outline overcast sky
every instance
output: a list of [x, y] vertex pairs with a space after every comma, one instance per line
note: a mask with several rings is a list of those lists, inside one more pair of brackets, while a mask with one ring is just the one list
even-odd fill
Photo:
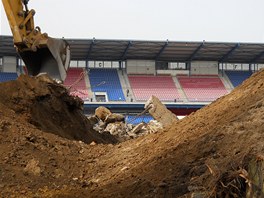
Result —
[[[28, 7], [36, 9], [35, 21], [35, 25], [41, 26], [42, 32], [47, 32], [51, 37], [80, 38], [115, 39], [159, 40], [184, 41], [203, 41], [236, 42], [259, 42], [264, 43], [264, 0], [31, 0]], [[1, 3], [1, 18], [0, 35], [12, 35]]]

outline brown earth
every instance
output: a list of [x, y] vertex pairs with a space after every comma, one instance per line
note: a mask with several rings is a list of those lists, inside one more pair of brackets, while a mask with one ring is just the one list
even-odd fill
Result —
[[0, 99], [1, 103], [14, 112], [26, 122], [30, 123], [39, 129], [43, 131], [51, 133], [73, 140], [80, 140], [86, 143], [89, 143], [93, 141], [100, 143], [112, 143], [115, 141], [113, 137], [108, 138], [102, 137], [102, 135], [94, 131], [91, 124], [82, 113], [83, 101], [76, 97], [70, 96], [67, 90], [62, 85], [58, 84], [45, 75], [33, 78], [22, 74], [16, 81], [9, 82], [0, 84], [0, 92], [1, 90]]
[[[27, 106], [22, 101], [26, 98], [35, 101], [30, 94], [22, 90], [12, 91], [11, 86], [14, 90], [21, 82], [17, 81], [8, 83], [0, 84], [0, 151], [1, 155], [0, 166], [0, 190], [2, 197], [153, 197], [245, 197], [246, 187], [250, 180], [246, 173], [251, 159], [263, 160], [264, 138], [264, 71], [255, 74], [230, 94], [219, 99], [208, 106], [175, 123], [170, 129], [115, 145], [111, 144], [97, 144], [93, 142], [89, 144], [60, 137], [51, 133], [46, 133], [46, 123], [41, 124], [33, 118], [34, 112], [31, 107], [38, 108], [39, 104], [34, 102]], [[18, 102], [11, 98], [16, 98], [16, 93], [21, 93]], [[70, 129], [68, 133], [77, 134], [80, 132]], [[31, 82], [31, 78], [25, 77], [24, 83]], [[38, 114], [42, 113], [47, 108], [40, 108]], [[34, 84], [29, 83], [33, 90], [37, 89]], [[37, 87], [45, 89], [40, 82]], [[51, 115], [45, 117], [47, 121], [52, 118]], [[58, 93], [52, 92], [50, 98]], [[52, 108], [57, 109], [55, 102]], [[16, 104], [20, 107], [17, 112]], [[58, 115], [54, 120], [58, 119]]]

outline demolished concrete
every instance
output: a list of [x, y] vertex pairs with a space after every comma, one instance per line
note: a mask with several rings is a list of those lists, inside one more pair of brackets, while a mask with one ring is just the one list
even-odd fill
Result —
[[175, 114], [174, 114], [169, 110], [166, 107], [156, 96], [152, 96], [146, 103], [144, 108], [147, 109], [148, 109], [149, 114], [156, 120], [160, 122], [163, 126], [165, 128], [167, 128], [174, 124], [178, 121], [178, 119]]
[[125, 117], [121, 114], [112, 113], [110, 110], [105, 107], [101, 106], [96, 109], [94, 115], [89, 118], [93, 124], [93, 129], [99, 132], [99, 133], [103, 133], [108, 132], [115, 137], [121, 142], [131, 139], [134, 139], [141, 136], [162, 131], [164, 127], [168, 127], [178, 121], [177, 117], [171, 112], [162, 103], [157, 97], [153, 96], [146, 102], [145, 108], [145, 113], [149, 112], [156, 120], [152, 120], [148, 123], [140, 123], [135, 126], [129, 123], [125, 123]]
[[108, 109], [105, 107], [101, 106], [97, 108], [96, 108], [95, 112], [95, 116], [100, 120], [104, 122], [105, 124], [117, 122], [123, 122], [125, 119], [124, 115], [115, 113], [113, 113]]
[[100, 120], [105, 121], [106, 117], [111, 114], [112, 114], [110, 110], [102, 106], [101, 106], [97, 108], [96, 108], [95, 112], [95, 116], [100, 119]]

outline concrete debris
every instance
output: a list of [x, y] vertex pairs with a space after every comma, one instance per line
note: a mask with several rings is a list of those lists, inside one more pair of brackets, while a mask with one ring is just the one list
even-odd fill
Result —
[[140, 123], [136, 126], [131, 124], [125, 123], [125, 117], [121, 114], [113, 113], [108, 109], [104, 107], [98, 107], [95, 111], [95, 115], [89, 118], [90, 122], [93, 123], [93, 129], [101, 133], [109, 133], [119, 140], [120, 142], [139, 137], [148, 134], [155, 133], [159, 131], [163, 130], [164, 126], [167, 127], [174, 123], [178, 120], [176, 116], [167, 109], [159, 100], [159, 99], [154, 96], [152, 96], [145, 105], [145, 109], [148, 109], [149, 113], [157, 120], [152, 120], [148, 123], [143, 123], [145, 122]]
[[98, 122], [93, 125], [93, 129], [96, 131], [100, 132], [100, 133], [105, 129], [106, 125], [102, 120], [98, 120]]
[[96, 115], [92, 115], [94, 116], [91, 116], [88, 118], [90, 122], [93, 126], [97, 124], [100, 120]]
[[161, 102], [156, 96], [152, 96], [146, 103], [144, 108], [148, 110], [150, 114], [154, 119], [158, 121], [162, 124], [164, 128], [170, 127], [171, 125], [176, 123], [178, 120], [178, 119], [175, 114], [174, 114], [166, 108], [167, 107], [163, 104]]
[[144, 123], [140, 123], [134, 127], [130, 132], [130, 134], [136, 134], [140, 133], [140, 132], [146, 124]]
[[123, 123], [109, 123], [105, 129], [106, 132], [107, 130], [110, 134], [115, 136], [119, 134], [121, 135], [125, 135], [123, 134], [126, 133], [125, 124]]
[[47, 73], [40, 73], [36, 76], [34, 77], [44, 82], [48, 83], [52, 83], [53, 85], [54, 81], [54, 80], [49, 77]]
[[131, 131], [128, 132], [129, 136], [133, 137], [134, 138], [138, 137], [139, 136], [147, 135], [148, 134], [155, 133], [163, 129], [163, 127], [161, 123], [155, 120], [152, 120], [148, 123], [140, 123], [134, 127]]
[[95, 115], [100, 119], [103, 121], [105, 121], [106, 117], [110, 115], [111, 114], [112, 114], [110, 110], [105, 107], [102, 106], [98, 107], [95, 111]]
[[108, 124], [109, 123], [119, 122], [123, 122], [125, 119], [125, 117], [121, 114], [112, 113], [108, 115], [107, 116], [104, 122]]
[[151, 120], [148, 124], [147, 126], [148, 128], [149, 133], [155, 133], [163, 129], [163, 127], [162, 123], [161, 123], [156, 120]]

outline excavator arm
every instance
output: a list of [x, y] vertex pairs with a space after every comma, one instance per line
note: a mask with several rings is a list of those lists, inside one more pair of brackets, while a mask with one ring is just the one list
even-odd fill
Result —
[[41, 33], [41, 29], [39, 27], [35, 27], [34, 23], [34, 19], [35, 11], [28, 9], [28, 0], [2, 0], [6, 15], [8, 19], [9, 23], [13, 36], [14, 44], [19, 55], [22, 59], [26, 65], [29, 75], [37, 75], [42, 72], [47, 73], [53, 78], [63, 81], [66, 77], [66, 72], [68, 68], [70, 60], [70, 51], [68, 43], [64, 40], [60, 39], [55, 39], [50, 37], [45, 33]]

